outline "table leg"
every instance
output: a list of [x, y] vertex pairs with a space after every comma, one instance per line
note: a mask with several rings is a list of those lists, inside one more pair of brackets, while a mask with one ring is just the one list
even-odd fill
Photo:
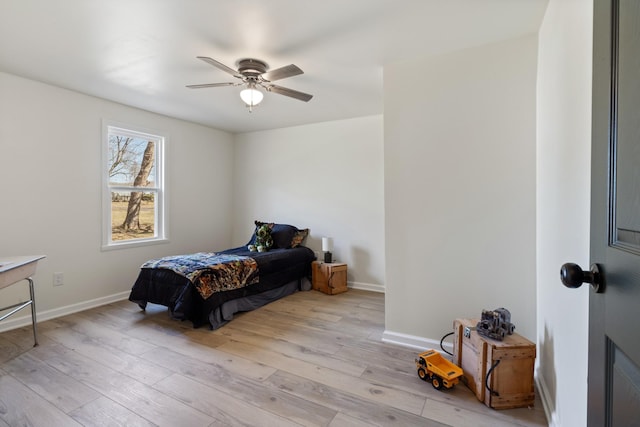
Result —
[[37, 335], [37, 328], [36, 313], [35, 300], [34, 285], [33, 280], [29, 277], [27, 279], [29, 283], [29, 287], [31, 303], [32, 320], [32, 324], [34, 339], [34, 347], [38, 346]]

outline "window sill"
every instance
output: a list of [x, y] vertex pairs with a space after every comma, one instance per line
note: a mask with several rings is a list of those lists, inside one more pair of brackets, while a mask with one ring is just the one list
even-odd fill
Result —
[[164, 238], [162, 239], [136, 240], [134, 241], [125, 241], [106, 245], [102, 245], [101, 250], [104, 251], [118, 250], [123, 249], [141, 247], [160, 244], [165, 244], [170, 243], [170, 239]]

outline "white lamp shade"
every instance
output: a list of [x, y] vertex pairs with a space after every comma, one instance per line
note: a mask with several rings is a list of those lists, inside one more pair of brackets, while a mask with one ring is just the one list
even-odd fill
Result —
[[240, 96], [243, 101], [246, 105], [251, 106], [255, 106], [259, 104], [263, 99], [264, 94], [253, 87], [248, 87], [240, 92]]
[[331, 252], [332, 250], [333, 242], [331, 237], [323, 237], [322, 240], [322, 248], [323, 252]]

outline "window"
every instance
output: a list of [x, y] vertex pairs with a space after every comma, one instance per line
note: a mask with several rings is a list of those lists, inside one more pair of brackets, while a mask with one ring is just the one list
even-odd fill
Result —
[[153, 243], [165, 241], [163, 165], [163, 151], [166, 137], [145, 131], [117, 125], [104, 124], [103, 168], [103, 249]]

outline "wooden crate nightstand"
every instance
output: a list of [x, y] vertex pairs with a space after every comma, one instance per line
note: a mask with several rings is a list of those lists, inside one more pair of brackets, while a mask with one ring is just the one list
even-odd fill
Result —
[[455, 319], [454, 324], [454, 350], [453, 361], [464, 370], [464, 381], [475, 394], [477, 398], [487, 406], [496, 409], [505, 409], [532, 406], [535, 398], [534, 387], [534, 366], [536, 354], [536, 348], [535, 344], [516, 333], [506, 336], [502, 342], [481, 336], [474, 330], [479, 319]]
[[312, 261], [312, 285], [314, 289], [330, 295], [346, 292], [348, 290], [347, 285], [347, 264], [343, 263], [327, 263], [316, 261]]

